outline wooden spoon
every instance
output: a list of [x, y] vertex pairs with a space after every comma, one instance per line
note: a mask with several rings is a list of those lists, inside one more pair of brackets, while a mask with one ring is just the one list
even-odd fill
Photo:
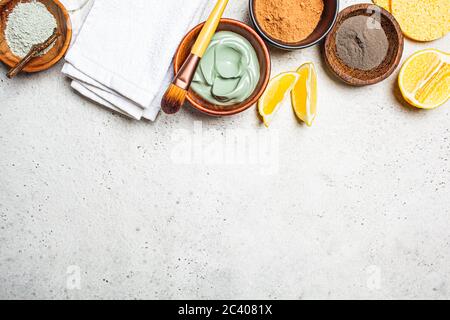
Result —
[[33, 58], [37, 56], [43, 51], [52, 45], [61, 35], [57, 30], [55, 27], [53, 34], [43, 43], [38, 44], [33, 46], [26, 56], [14, 67], [7, 73], [7, 77], [11, 79], [12, 78], [22, 71], [22, 70]]

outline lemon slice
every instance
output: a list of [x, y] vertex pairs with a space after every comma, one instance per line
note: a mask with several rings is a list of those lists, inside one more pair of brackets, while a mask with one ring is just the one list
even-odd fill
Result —
[[305, 63], [296, 71], [300, 76], [291, 93], [292, 105], [296, 115], [301, 121], [305, 122], [308, 126], [312, 126], [312, 124], [316, 116], [317, 108], [317, 77], [315, 69], [313, 63]]
[[287, 94], [291, 91], [296, 83], [300, 77], [299, 73], [293, 72], [285, 72], [287, 73], [282, 73], [277, 76], [270, 81], [266, 90], [258, 102], [258, 111], [261, 116], [266, 127], [268, 127], [279, 109], [281, 105], [281, 103], [285, 98]]
[[450, 97], [450, 54], [445, 53], [434, 49], [427, 49], [418, 52], [411, 56], [403, 65], [399, 75], [399, 86], [403, 96], [408, 103], [418, 108], [429, 109], [433, 109], [445, 103]]

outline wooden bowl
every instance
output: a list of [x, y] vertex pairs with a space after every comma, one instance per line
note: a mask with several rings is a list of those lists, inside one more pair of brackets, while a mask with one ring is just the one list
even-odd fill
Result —
[[[248, 40], [252, 45], [256, 52], [259, 61], [260, 69], [260, 79], [255, 90], [251, 96], [241, 103], [229, 106], [221, 106], [213, 104], [205, 100], [190, 89], [187, 95], [187, 99], [192, 106], [204, 113], [214, 116], [230, 116], [244, 111], [256, 103], [266, 89], [270, 78], [271, 66], [270, 54], [266, 45], [254, 30], [244, 23], [230, 19], [221, 19], [219, 26], [217, 31], [230, 31], [239, 34]], [[204, 24], [205, 23], [201, 23], [190, 31], [183, 39], [175, 55], [174, 62], [174, 71], [177, 73], [185, 60], [190, 53], [192, 47]]]
[[300, 41], [293, 43], [286, 43], [273, 38], [268, 34], [264, 30], [260, 25], [256, 17], [255, 10], [255, 0], [249, 0], [250, 17], [257, 31], [267, 42], [273, 46], [283, 50], [295, 50], [302, 49], [313, 46], [323, 40], [330, 31], [335, 23], [339, 10], [339, 0], [324, 0], [324, 10], [318, 25], [312, 33], [306, 38]]
[[[72, 29], [69, 14], [63, 5], [57, 0], [37, 0], [46, 6], [49, 11], [55, 18], [57, 22], [57, 27], [58, 31], [61, 35], [50, 50], [45, 54], [41, 56], [33, 58], [27, 66], [22, 70], [25, 72], [37, 72], [49, 69], [51, 67], [57, 63], [65, 54], [69, 46], [72, 35]], [[19, 2], [31, 2], [31, 0], [3, 0], [4, 5], [0, 7], [0, 60], [10, 67], [14, 67], [21, 59], [13, 54], [7, 44], [5, 37], [6, 22], [10, 13]]]
[[[338, 16], [336, 24], [326, 38], [323, 46], [324, 58], [326, 63], [332, 72], [345, 83], [356, 86], [360, 86], [371, 85], [383, 81], [391, 75], [399, 65], [403, 53], [404, 45], [404, 38], [400, 26], [394, 17], [387, 11], [377, 6], [369, 4], [357, 4], [344, 9]], [[357, 15], [374, 16], [375, 10], [379, 10], [381, 18], [381, 23], [382, 27], [385, 31], [388, 38], [389, 44], [388, 52], [384, 61], [379, 66], [374, 69], [367, 71], [350, 68], [341, 61], [337, 54], [336, 43], [336, 33], [344, 21], [349, 18]]]

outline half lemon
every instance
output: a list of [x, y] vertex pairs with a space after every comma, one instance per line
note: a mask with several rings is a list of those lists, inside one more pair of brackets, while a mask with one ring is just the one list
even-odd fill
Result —
[[444, 104], [450, 97], [450, 55], [435, 49], [427, 49], [418, 52], [411, 56], [404, 64], [400, 72], [398, 81], [401, 92], [406, 101], [417, 108], [428, 109], [434, 109]]

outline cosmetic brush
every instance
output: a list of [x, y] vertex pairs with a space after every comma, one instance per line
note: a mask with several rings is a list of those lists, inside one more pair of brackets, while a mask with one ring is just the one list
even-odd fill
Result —
[[218, 0], [218, 1], [202, 29], [192, 49], [190, 54], [182, 66], [162, 98], [161, 105], [163, 111], [168, 114], [173, 114], [179, 111], [184, 103], [186, 98], [186, 96], [199, 63], [210, 43], [212, 38], [216, 31], [221, 18], [229, 0]]

